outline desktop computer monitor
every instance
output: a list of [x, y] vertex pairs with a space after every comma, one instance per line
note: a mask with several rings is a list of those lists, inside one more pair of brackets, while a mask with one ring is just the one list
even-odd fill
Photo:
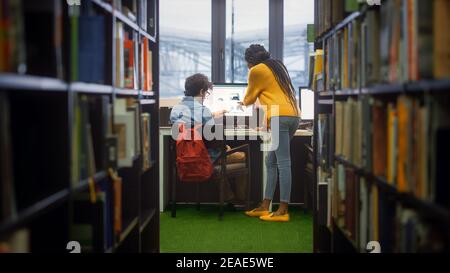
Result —
[[314, 96], [315, 96], [314, 92], [306, 88], [300, 88], [300, 97], [299, 95], [300, 108], [302, 112], [302, 120], [307, 121], [313, 121], [314, 119]]
[[246, 94], [247, 84], [214, 84], [213, 89], [210, 94], [206, 97], [204, 101], [204, 105], [209, 108], [211, 112], [215, 112], [223, 110], [229, 111], [224, 116], [247, 117], [251, 117], [253, 114], [253, 106], [238, 108], [238, 102], [242, 102]]

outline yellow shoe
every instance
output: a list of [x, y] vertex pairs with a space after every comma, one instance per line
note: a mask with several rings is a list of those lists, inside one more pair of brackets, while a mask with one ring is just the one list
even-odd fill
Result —
[[289, 214], [279, 215], [280, 216], [275, 216], [274, 213], [271, 213], [271, 214], [263, 216], [260, 217], [261, 220], [271, 222], [288, 222], [290, 221], [290, 217]]
[[257, 211], [257, 209], [253, 209], [255, 210], [247, 211], [245, 213], [246, 215], [252, 217], [260, 217], [269, 215], [271, 213], [268, 211]]

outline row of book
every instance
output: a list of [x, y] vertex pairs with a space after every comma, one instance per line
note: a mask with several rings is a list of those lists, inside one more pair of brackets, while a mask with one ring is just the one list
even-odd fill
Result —
[[60, 78], [64, 78], [63, 55], [63, 1], [34, 1], [12, 0], [0, 0], [0, 72], [17, 73]]
[[148, 16], [149, 11], [148, 9], [152, 3], [147, 3], [151, 0], [112, 0], [114, 1], [109, 0], [113, 5], [115, 9], [122, 13], [126, 16], [132, 21], [138, 24], [139, 27], [145, 31], [148, 31], [152, 26], [151, 20], [151, 16]]
[[[107, 37], [111, 37], [107, 17], [98, 6], [91, 1], [85, 1], [79, 6], [75, 5], [71, 6], [65, 5], [64, 1], [45, 0], [40, 2], [19, 0], [0, 0], [0, 72], [24, 74], [56, 78], [66, 80], [100, 84], [111, 84], [109, 56], [112, 50], [107, 42]], [[116, 87], [152, 91], [152, 53], [148, 39], [144, 37], [140, 39], [135, 30], [125, 31], [123, 23], [116, 20], [115, 62], [116, 66]], [[147, 16], [147, 1], [125, 1], [124, 7], [134, 7], [139, 4], [141, 8], [137, 9], [142, 19], [140, 25], [145, 31], [149, 22]], [[64, 14], [67, 6], [69, 23], [64, 23]], [[122, 8], [123, 12], [130, 9]], [[66, 67], [67, 61], [71, 64]]]
[[133, 167], [133, 160], [140, 154], [141, 148], [141, 139], [142, 141], [143, 171], [151, 167], [150, 134], [150, 113], [141, 113], [136, 100], [132, 99], [117, 99], [115, 105], [114, 128], [118, 138], [118, 163], [119, 167]]
[[116, 37], [115, 46], [116, 50], [115, 65], [116, 70], [115, 73], [115, 83], [116, 87], [132, 89], [139, 89], [145, 91], [151, 91], [153, 86], [152, 65], [152, 52], [149, 47], [149, 40], [144, 36], [140, 42], [135, 31], [126, 31], [122, 22], [116, 22]]
[[450, 178], [445, 172], [446, 157], [450, 151], [445, 141], [450, 135], [450, 124], [447, 117], [450, 117], [448, 96], [436, 96], [416, 97], [401, 95], [393, 101], [380, 100], [367, 97], [357, 100], [350, 98], [346, 101], [336, 101], [336, 120], [335, 151], [336, 155], [341, 156], [355, 165], [361, 167], [379, 177], [386, 178], [389, 184], [395, 187], [398, 191], [411, 193], [421, 199], [435, 202], [450, 209], [448, 198], [450, 191], [446, 181]]
[[344, 19], [346, 15], [354, 11], [358, 10], [360, 1], [356, 0], [315, 0], [315, 36], [318, 37], [323, 33], [327, 31], [339, 23]]
[[333, 221], [352, 242], [359, 251], [365, 252], [369, 242], [380, 242], [382, 253], [397, 253], [440, 252], [445, 250], [446, 234], [442, 228], [426, 220], [415, 210], [398, 203], [376, 185], [357, 175], [353, 169], [337, 164], [335, 170], [334, 178], [329, 191], [329, 201], [331, 210], [328, 216], [330, 218], [329, 223]]
[[309, 78], [316, 91], [327, 91], [351, 89], [357, 89], [383, 83], [402, 83], [427, 79], [444, 79], [450, 77], [450, 50], [447, 46], [450, 42], [450, 36], [445, 26], [450, 25], [450, 0], [435, 0], [431, 1], [423, 0], [385, 0], [379, 8], [368, 9], [363, 16], [354, 20], [325, 41], [323, 58], [313, 58], [318, 62], [310, 62], [310, 71], [321, 71], [321, 84], [317, 84], [318, 78]]
[[[112, 124], [112, 119], [111, 112], [113, 110], [108, 97], [102, 96], [95, 96], [81, 95], [74, 98], [74, 120], [72, 128], [73, 135], [72, 140], [72, 186], [75, 187], [83, 180], [93, 177], [98, 171], [105, 170], [109, 167], [133, 167], [134, 161], [138, 155], [141, 155], [141, 142], [142, 144], [143, 170], [145, 171], [151, 167], [150, 113], [141, 112], [137, 99], [127, 98], [119, 98], [115, 100], [114, 109], [114, 124]], [[117, 154], [110, 153], [116, 149], [117, 149]], [[117, 157], [117, 163], [113, 161]]]
[[[103, 180], [96, 184], [95, 188], [86, 192], [79, 193], [74, 197], [73, 214], [73, 224], [70, 229], [70, 239], [79, 242], [84, 253], [98, 252], [102, 253], [112, 250], [120, 236], [123, 229], [122, 184], [122, 179], [110, 169], [108, 178]], [[88, 211], [91, 213], [86, 213]]]

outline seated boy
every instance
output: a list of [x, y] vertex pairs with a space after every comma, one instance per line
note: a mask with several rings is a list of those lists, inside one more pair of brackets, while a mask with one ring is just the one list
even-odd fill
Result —
[[[208, 77], [202, 74], [196, 74], [187, 78], [185, 82], [185, 96], [180, 103], [173, 108], [170, 115], [170, 120], [172, 124], [183, 123], [190, 125], [200, 125], [213, 127], [215, 124], [215, 118], [219, 118], [226, 112], [225, 110], [213, 113], [207, 107], [203, 105], [204, 98], [212, 88], [212, 83], [208, 81]], [[241, 177], [235, 181], [235, 191], [233, 191], [231, 185], [227, 179], [225, 181], [225, 201], [234, 205], [242, 205], [245, 198], [246, 177]], [[227, 156], [227, 164], [236, 163], [241, 163], [245, 162], [245, 153], [237, 152]], [[207, 145], [210, 143], [206, 143], [210, 157], [213, 162], [217, 159], [221, 152], [219, 148], [215, 148], [214, 145]], [[227, 147], [228, 151], [230, 148], [228, 145]]]

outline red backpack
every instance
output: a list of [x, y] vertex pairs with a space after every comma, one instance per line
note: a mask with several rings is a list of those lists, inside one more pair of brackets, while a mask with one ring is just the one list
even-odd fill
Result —
[[205, 182], [213, 175], [213, 166], [207, 149], [197, 130], [202, 126], [195, 126], [195, 128], [187, 129], [184, 124], [179, 124], [179, 131], [180, 133], [176, 142], [176, 151], [177, 155], [176, 162], [177, 170], [180, 181], [185, 182]]

